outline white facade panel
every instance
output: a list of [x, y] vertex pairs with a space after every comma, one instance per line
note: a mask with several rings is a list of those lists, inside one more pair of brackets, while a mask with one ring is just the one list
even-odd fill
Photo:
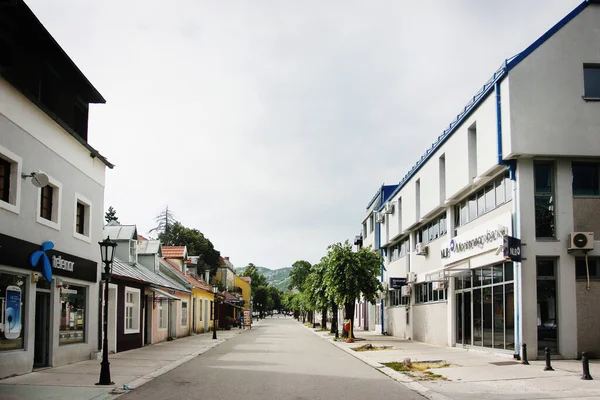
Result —
[[597, 46], [600, 41], [600, 5], [590, 4], [587, 8], [518, 64], [509, 74], [510, 78], [511, 154], [516, 155], [530, 154], [572, 156], [597, 156], [600, 152], [600, 129], [600, 109], [597, 102], [587, 102], [582, 99], [584, 92], [583, 63], [600, 63], [600, 53]]
[[[70, 136], [67, 132], [5, 80], [0, 77], [0, 113], [9, 119], [17, 126], [26, 131], [44, 145], [70, 163], [84, 174], [95, 180], [99, 184], [104, 186], [106, 165], [98, 159], [90, 157], [90, 152], [81, 145], [77, 140]], [[7, 131], [0, 131], [1, 142], [5, 142], [3, 135], [8, 135]]]
[[420, 217], [422, 218], [427, 216], [438, 208], [440, 204], [440, 188], [439, 161], [439, 157], [442, 153], [438, 151], [430, 158], [411, 181], [414, 182], [418, 179], [420, 179]]
[[493, 90], [476, 110], [472, 116], [476, 123], [477, 128], [476, 132], [477, 138], [477, 176], [480, 177], [485, 175], [490, 171], [495, 169], [498, 164], [497, 155], [498, 157], [498, 149], [497, 138], [498, 130], [496, 108], [496, 97]]
[[468, 123], [460, 127], [443, 145], [441, 152], [445, 153], [446, 163], [446, 198], [451, 198], [463, 190], [470, 184], [473, 177], [469, 177], [468, 160], [466, 156], [467, 142], [467, 131]]
[[402, 226], [403, 232], [407, 230], [410, 226], [415, 224], [418, 222], [416, 212], [416, 198], [415, 181], [411, 180], [400, 190], [399, 194], [402, 198]]

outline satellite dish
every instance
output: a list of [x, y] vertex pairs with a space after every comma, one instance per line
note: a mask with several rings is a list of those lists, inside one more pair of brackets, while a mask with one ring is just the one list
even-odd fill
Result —
[[49, 179], [47, 175], [43, 173], [32, 173], [31, 176], [32, 180], [31, 180], [33, 185], [37, 187], [42, 188], [48, 185], [49, 181]]

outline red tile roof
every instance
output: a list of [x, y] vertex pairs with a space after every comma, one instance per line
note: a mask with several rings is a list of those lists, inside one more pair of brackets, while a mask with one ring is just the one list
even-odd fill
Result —
[[183, 277], [191, 284], [197, 288], [200, 289], [207, 291], [211, 293], [212, 293], [212, 286], [207, 283], [203, 281], [201, 281], [191, 276], [185, 274], [181, 271], [179, 270], [178, 266], [174, 264], [164, 257], [163, 256], [163, 260], [178, 274]]
[[148, 239], [143, 236], [138, 234], [137, 236], [137, 240], [140, 241], [147, 241]]
[[162, 252], [162, 256], [165, 258], [176, 259], [183, 259], [185, 254], [185, 246], [162, 246], [161, 248]]

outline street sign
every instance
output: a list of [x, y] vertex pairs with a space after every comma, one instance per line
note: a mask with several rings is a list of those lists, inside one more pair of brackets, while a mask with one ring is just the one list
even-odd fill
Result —
[[510, 236], [506, 235], [503, 239], [503, 255], [506, 260], [517, 262], [521, 262], [522, 258], [521, 253], [522, 253], [521, 244], [521, 240], [517, 238]]
[[251, 326], [252, 319], [250, 311], [246, 310], [244, 312], [244, 326]]
[[401, 287], [406, 285], [406, 278], [396, 277], [390, 277], [389, 280], [389, 285], [390, 289], [401, 289]]

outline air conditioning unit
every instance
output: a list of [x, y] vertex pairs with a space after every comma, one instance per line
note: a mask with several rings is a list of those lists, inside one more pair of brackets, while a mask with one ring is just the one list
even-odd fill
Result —
[[427, 246], [426, 246], [422, 243], [417, 243], [415, 247], [415, 251], [416, 255], [427, 255]]
[[394, 210], [394, 203], [393, 203], [390, 202], [385, 205], [384, 212], [387, 214], [393, 214]]
[[440, 291], [441, 290], [445, 290], [446, 288], [446, 282], [444, 281], [435, 281], [433, 282], [432, 283], [432, 289]]
[[378, 213], [376, 213], [376, 222], [381, 223], [385, 222], [385, 217], [384, 213], [380, 212]]
[[409, 272], [407, 275], [407, 283], [415, 283], [417, 279], [417, 277], [416, 273], [412, 272]]
[[582, 250], [593, 250], [594, 246], [594, 232], [572, 232], [569, 236], [568, 251]]
[[401, 296], [403, 297], [407, 297], [411, 295], [411, 286], [407, 285], [401, 287]]

